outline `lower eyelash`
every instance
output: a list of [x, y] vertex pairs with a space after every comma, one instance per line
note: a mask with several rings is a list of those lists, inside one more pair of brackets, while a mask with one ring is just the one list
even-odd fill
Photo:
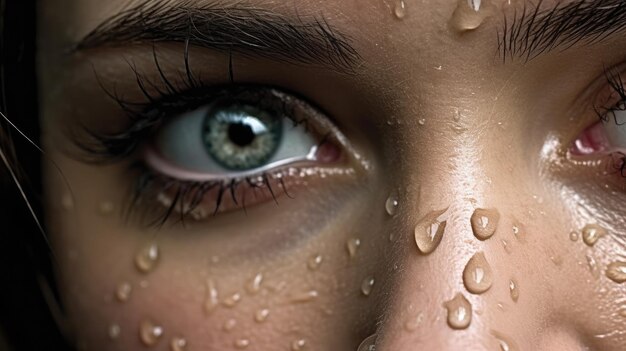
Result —
[[[188, 218], [199, 220], [226, 210], [231, 210], [233, 205], [246, 211], [246, 196], [251, 189], [255, 196], [257, 191], [266, 191], [274, 201], [278, 202], [279, 193], [274, 189], [278, 186], [285, 196], [293, 198], [288, 190], [281, 171], [260, 173], [259, 175], [246, 177], [239, 179], [220, 180], [205, 182], [182, 181], [156, 173], [145, 166], [138, 164], [134, 168], [139, 170], [140, 174], [132, 192], [132, 197], [126, 212], [127, 219], [138, 208], [143, 208], [145, 212], [142, 219], [150, 226], [160, 226], [164, 224], [175, 214], [179, 215], [178, 221], [183, 222]], [[207, 203], [206, 195], [212, 192], [215, 196], [211, 200], [212, 204]], [[145, 218], [149, 214], [154, 218]], [[242, 186], [248, 188], [242, 190]], [[227, 203], [226, 208], [222, 207]], [[209, 213], [206, 209], [211, 209]]]

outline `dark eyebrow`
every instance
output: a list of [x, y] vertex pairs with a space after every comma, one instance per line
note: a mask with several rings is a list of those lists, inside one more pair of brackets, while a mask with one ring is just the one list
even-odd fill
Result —
[[272, 11], [239, 4], [226, 7], [215, 2], [200, 6], [189, 0], [178, 2], [170, 0], [146, 0], [137, 6], [124, 10], [103, 22], [81, 40], [72, 51], [80, 51], [103, 46], [164, 42], [180, 42], [190, 46], [202, 47], [230, 54], [235, 53], [253, 57], [259, 57], [284, 61], [297, 64], [315, 64], [329, 67], [339, 71], [352, 70], [361, 58], [351, 44], [351, 38], [336, 31], [322, 18], [313, 17], [305, 18], [298, 16], [291, 18]]
[[564, 50], [578, 44], [583, 45], [590, 45], [601, 41], [625, 29], [626, 25], [626, 0], [578, 0], [571, 2], [560, 2], [550, 9], [541, 9], [543, 1], [541, 0], [531, 8], [525, 6], [521, 12], [515, 12], [513, 18], [509, 21], [505, 15], [503, 30], [498, 33], [498, 50], [503, 60], [519, 58], [528, 61], [542, 54], [558, 49]]

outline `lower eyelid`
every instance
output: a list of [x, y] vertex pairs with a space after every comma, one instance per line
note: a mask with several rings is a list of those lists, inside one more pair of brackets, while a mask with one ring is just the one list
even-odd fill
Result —
[[[286, 169], [260, 175], [254, 178], [211, 183], [178, 182], [171, 186], [158, 192], [156, 199], [163, 210], [172, 211], [197, 220], [203, 220], [215, 214], [241, 209], [245, 210], [257, 205], [268, 202], [277, 202], [281, 199], [295, 197], [301, 188], [312, 186], [316, 182], [329, 177], [336, 179], [352, 180], [356, 174], [352, 168], [332, 168], [314, 167], [304, 168], [291, 167]], [[207, 187], [206, 192], [201, 189]]]

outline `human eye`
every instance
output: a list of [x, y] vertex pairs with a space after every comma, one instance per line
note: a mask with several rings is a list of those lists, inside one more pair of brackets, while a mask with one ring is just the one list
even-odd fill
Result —
[[[155, 83], [146, 83], [144, 77], [137, 78], [145, 102], [127, 101], [109, 92], [129, 117], [129, 125], [114, 134], [89, 131], [89, 139], [79, 144], [89, 157], [107, 161], [131, 160], [131, 177], [135, 178], [129, 209], [144, 209], [151, 215], [150, 223], [163, 223], [174, 214], [181, 219], [190, 217], [198, 221], [220, 213], [247, 209], [251, 207], [294, 197], [299, 189], [309, 186], [322, 186], [322, 182], [354, 177], [361, 163], [345, 137], [326, 115], [303, 98], [275, 87], [252, 84], [211, 84], [189, 80], [181, 87], [163, 79], [166, 88], [158, 89]], [[147, 90], [149, 85], [156, 93]]]
[[604, 72], [604, 88], [597, 94], [593, 108], [597, 119], [576, 137], [569, 150], [572, 158], [582, 164], [589, 165], [596, 169], [603, 175], [618, 175], [622, 178], [626, 177], [626, 87], [622, 78], [622, 74], [614, 70], [609, 69]]

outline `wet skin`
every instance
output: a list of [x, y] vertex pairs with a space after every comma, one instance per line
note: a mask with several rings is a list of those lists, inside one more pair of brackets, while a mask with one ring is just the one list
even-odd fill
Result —
[[[276, 201], [260, 188], [261, 200], [243, 210], [229, 198], [223, 201], [232, 209], [181, 224], [176, 216], [161, 226], [146, 225], [142, 219], [164, 206], [154, 196], [145, 198], [126, 220], [123, 214], [139, 172], [130, 165], [145, 158], [139, 151], [117, 162], [87, 163], [75, 141], [86, 127], [109, 134], [126, 128], [129, 118], [107, 91], [132, 101], [145, 100], [134, 72], [166, 91], [159, 69], [175, 84], [184, 84], [185, 42], [115, 42], [69, 50], [106, 19], [130, 7], [126, 1], [60, 0], [41, 2], [39, 72], [44, 146], [66, 179], [49, 163], [44, 174], [49, 228], [59, 263], [57, 268], [68, 333], [78, 347], [87, 350], [170, 350], [184, 338], [187, 350], [355, 350], [365, 338], [376, 333], [376, 350], [497, 350], [504, 344], [520, 350], [622, 350], [626, 348], [626, 287], [620, 262], [626, 262], [626, 222], [623, 218], [626, 180], [620, 173], [620, 150], [626, 149], [626, 139], [593, 144], [589, 152], [573, 147], [589, 127], [600, 123], [601, 134], [621, 130], [616, 118], [603, 122], [597, 119], [619, 103], [619, 91], [610, 85], [606, 70], [620, 74], [625, 68], [624, 36], [619, 34], [547, 50], [528, 59], [520, 49], [507, 51], [497, 40], [506, 36], [504, 30], [524, 1], [485, 1], [475, 14], [466, 1], [406, 0], [403, 8], [392, 0], [246, 1], [238, 6], [280, 14], [281, 18], [309, 23], [320, 17], [355, 50], [347, 62], [287, 62], [279, 55], [190, 46], [188, 62], [194, 74], [211, 86], [229, 83], [229, 60], [236, 84], [253, 83], [276, 87], [309, 102], [339, 129], [332, 138], [342, 157], [305, 166], [314, 172], [285, 176], [287, 194], [276, 180]], [[589, 230], [588, 224], [607, 232], [594, 240]], [[553, 9], [557, 1], [543, 1], [542, 11]], [[211, 7], [233, 6], [229, 1], [215, 1]], [[216, 203], [208, 201], [200, 206], [210, 213]], [[385, 206], [389, 196], [397, 197], [397, 206]], [[202, 1], [189, 1], [190, 6], [207, 5]]]

